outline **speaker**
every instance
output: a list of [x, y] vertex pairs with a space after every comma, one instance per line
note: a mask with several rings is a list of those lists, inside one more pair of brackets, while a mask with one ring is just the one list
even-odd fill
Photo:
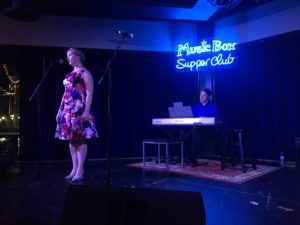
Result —
[[206, 221], [206, 215], [201, 192], [174, 191], [172, 190], [146, 189], [128, 188], [110, 188], [88, 185], [70, 185], [66, 198], [65, 204], [60, 217], [59, 225], [118, 225], [166, 225], [170, 224], [175, 225], [204, 225]]

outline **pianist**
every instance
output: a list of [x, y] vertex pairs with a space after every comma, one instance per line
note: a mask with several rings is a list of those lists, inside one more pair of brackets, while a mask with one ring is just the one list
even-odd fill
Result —
[[207, 89], [207, 88], [200, 91], [199, 102], [197, 102], [192, 108], [194, 118], [195, 117], [213, 117], [217, 118], [218, 116], [218, 112], [217, 108], [215, 104], [211, 102], [210, 97], [211, 99], [211, 93], [210, 89]]
[[[201, 125], [199, 126], [194, 126], [191, 135], [188, 136], [185, 141], [186, 148], [189, 152], [189, 160], [192, 166], [194, 167], [198, 165], [197, 159], [199, 155], [202, 159], [203, 158], [207, 157], [207, 151], [204, 147], [204, 142], [208, 142], [216, 146], [215, 143], [220, 143], [220, 135], [218, 131], [219, 128], [216, 126], [207, 126]], [[215, 104], [211, 100], [211, 91], [206, 88], [200, 91], [199, 100], [192, 108], [194, 118], [195, 117], [213, 117], [218, 120], [218, 110]]]

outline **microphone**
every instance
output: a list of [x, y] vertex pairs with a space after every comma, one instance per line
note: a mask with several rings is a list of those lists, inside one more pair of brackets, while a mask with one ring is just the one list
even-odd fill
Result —
[[99, 87], [104, 78], [104, 76], [101, 76], [97, 83], [99, 85]]
[[52, 59], [52, 63], [61, 65], [64, 64], [64, 60], [62, 59]]
[[134, 34], [132, 33], [124, 32], [120, 30], [116, 31], [116, 33], [120, 35], [124, 38], [133, 38], [134, 36]]

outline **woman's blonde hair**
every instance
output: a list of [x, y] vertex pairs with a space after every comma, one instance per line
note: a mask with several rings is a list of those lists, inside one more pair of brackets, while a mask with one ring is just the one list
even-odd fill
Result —
[[81, 58], [80, 59], [80, 60], [83, 66], [86, 66], [86, 63], [84, 54], [80, 49], [76, 48], [69, 48], [66, 52], [72, 51]]

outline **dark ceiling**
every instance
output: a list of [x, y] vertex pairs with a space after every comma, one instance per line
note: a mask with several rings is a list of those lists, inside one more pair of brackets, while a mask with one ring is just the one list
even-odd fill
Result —
[[33, 21], [39, 18], [40, 15], [72, 16], [77, 17], [99, 18], [116, 19], [141, 20], [164, 20], [168, 21], [177, 20], [200, 21], [211, 21], [226, 15], [258, 6], [275, 0], [86, 0], [78, 2], [73, 0], [3, 0], [0, 4], [0, 10], [10, 17], [14, 19], [26, 21]]

